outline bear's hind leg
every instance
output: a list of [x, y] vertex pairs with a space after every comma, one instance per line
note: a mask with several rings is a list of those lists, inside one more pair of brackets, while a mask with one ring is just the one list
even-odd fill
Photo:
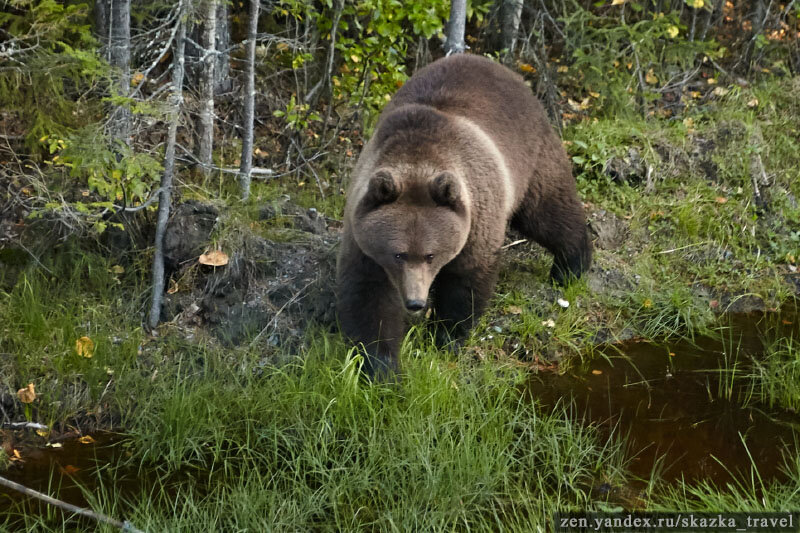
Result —
[[573, 191], [562, 198], [549, 198], [536, 203], [530, 192], [526, 197], [512, 219], [512, 226], [524, 235], [543, 246], [554, 255], [554, 261], [550, 273], [551, 279], [562, 286], [571, 278], [577, 278], [590, 267], [592, 248], [581, 203]]

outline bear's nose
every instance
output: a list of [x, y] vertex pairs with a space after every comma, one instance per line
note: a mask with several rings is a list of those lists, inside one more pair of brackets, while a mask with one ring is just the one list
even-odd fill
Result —
[[413, 312], [417, 312], [421, 310], [425, 307], [425, 301], [421, 300], [406, 300], [405, 305], [407, 310]]

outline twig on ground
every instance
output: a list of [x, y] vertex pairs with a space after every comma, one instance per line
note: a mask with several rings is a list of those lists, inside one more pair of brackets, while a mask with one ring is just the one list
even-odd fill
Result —
[[8, 423], [3, 423], [2, 426], [5, 429], [19, 429], [23, 428], [26, 429], [45, 430], [49, 430], [48, 426], [40, 423], [32, 422], [12, 422]]
[[144, 533], [135, 527], [127, 521], [120, 521], [108, 516], [61, 501], [0, 476], [0, 485], [10, 488], [28, 496], [33, 497], [72, 513], [90, 518], [98, 522], [109, 524], [122, 530], [127, 532], [140, 533]]

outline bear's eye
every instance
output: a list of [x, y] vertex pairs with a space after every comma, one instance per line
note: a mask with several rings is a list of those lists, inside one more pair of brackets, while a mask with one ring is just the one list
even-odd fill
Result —
[[433, 254], [426, 254], [424, 257], [427, 263], [432, 263], [434, 256]]
[[407, 261], [408, 257], [408, 253], [398, 253], [394, 255], [395, 260], [399, 262], [403, 262]]

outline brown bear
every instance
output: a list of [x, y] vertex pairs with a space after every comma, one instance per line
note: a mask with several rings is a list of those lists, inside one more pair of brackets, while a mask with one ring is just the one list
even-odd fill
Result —
[[343, 334], [366, 349], [365, 371], [372, 376], [398, 372], [398, 349], [407, 329], [407, 314], [419, 314], [430, 306], [444, 339], [464, 337], [482, 312], [493, 293], [498, 271], [498, 257], [508, 223], [555, 255], [550, 277], [561, 284], [569, 277], [577, 277], [590, 266], [591, 250], [582, 205], [578, 197], [570, 163], [540, 104], [518, 74], [484, 57], [462, 54], [439, 59], [413, 75], [388, 103], [358, 161], [348, 189], [341, 246], [337, 266], [338, 315]]

